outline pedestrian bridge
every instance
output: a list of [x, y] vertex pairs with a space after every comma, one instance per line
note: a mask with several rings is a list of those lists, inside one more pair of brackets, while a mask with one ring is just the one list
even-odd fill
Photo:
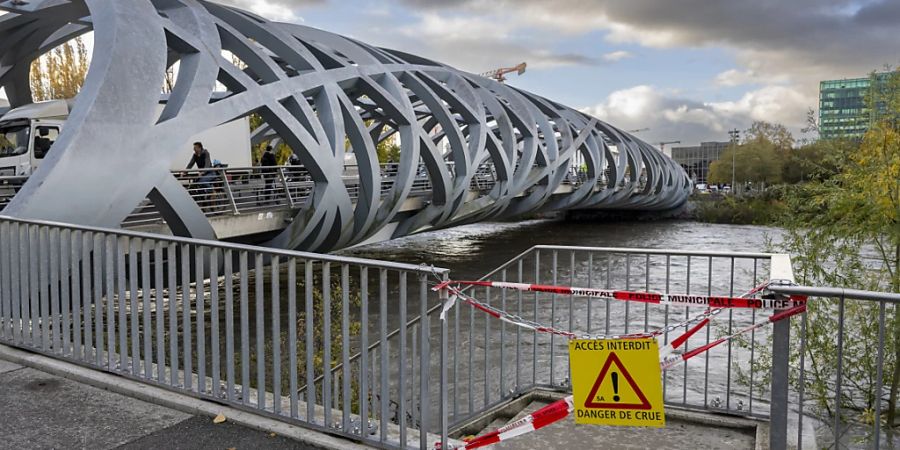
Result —
[[[62, 0], [0, 3], [0, 81], [14, 109], [34, 102], [28, 76], [32, 60], [66, 41], [93, 31], [94, 45], [90, 70], [53, 147], [28, 179], [4, 180], [5, 215], [99, 226], [137, 228], [201, 238], [238, 239], [275, 247], [323, 251], [486, 219], [509, 218], [555, 210], [592, 209], [663, 211], [683, 205], [691, 189], [685, 171], [655, 148], [627, 133], [586, 114], [531, 93], [420, 57], [371, 45], [306, 26], [271, 22], [248, 12], [215, 3], [186, 0], [165, 1]], [[170, 168], [186, 158], [192, 136], [248, 116], [255, 127], [249, 146], [287, 144], [303, 164], [263, 174], [253, 169], [219, 170], [213, 186], [196, 187], [197, 173], [171, 173]], [[379, 165], [378, 146], [387, 142], [400, 146], [398, 161], [390, 166]], [[165, 106], [160, 109], [159, 94], [168, 73], [176, 73]]]
[[[207, 170], [189, 170], [173, 172], [174, 176], [202, 211], [214, 230], [217, 238], [247, 242], [260, 242], [277, 235], [289, 225], [296, 214], [311, 207], [315, 183], [307, 170], [302, 166], [284, 166], [275, 168], [222, 168]], [[124, 229], [162, 234], [176, 234], [167, 221], [162, 210], [148, 196], [120, 224]], [[412, 215], [426, 208], [433, 199], [433, 187], [424, 166], [418, 169], [407, 198], [399, 209], [400, 217]], [[496, 170], [486, 163], [479, 168], [469, 182], [466, 202], [475, 201], [484, 196], [489, 196], [498, 184]], [[572, 194], [589, 182], [586, 172], [572, 169], [556, 188], [553, 195], [560, 197]], [[0, 177], [0, 212], [8, 204], [28, 181], [28, 177]], [[345, 166], [342, 181], [355, 205], [360, 195], [360, 180], [355, 166]], [[397, 164], [384, 164], [380, 166], [382, 199], [389, 195], [397, 177]], [[399, 221], [389, 224], [367, 240], [373, 242], [389, 239], [398, 234]], [[594, 194], [610, 191], [623, 190], [630, 181], [621, 183], [615, 188], [608, 187], [606, 181], [608, 174], [604, 174], [600, 182], [591, 187]], [[207, 182], [197, 181], [205, 174]], [[476, 205], [473, 210], [483, 213]], [[638, 181], [645, 184], [645, 178]]]

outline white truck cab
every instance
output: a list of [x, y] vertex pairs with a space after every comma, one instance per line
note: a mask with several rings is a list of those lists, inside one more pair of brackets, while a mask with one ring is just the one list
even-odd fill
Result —
[[27, 105], [10, 111], [0, 119], [0, 176], [28, 176], [38, 167], [60, 135], [64, 123], [69, 111], [68, 101], [63, 100], [56, 100]]
[[[74, 100], [52, 100], [22, 106], [8, 111], [0, 117], [0, 176], [30, 176], [38, 167], [60, 135]], [[245, 117], [218, 126], [193, 136], [186, 145], [183, 153], [184, 157], [171, 162], [171, 170], [183, 170], [192, 156], [192, 142], [200, 141], [210, 151], [212, 159], [220, 161], [230, 167], [251, 167], [250, 134], [249, 119]], [[163, 110], [165, 103], [160, 102], [159, 113]]]

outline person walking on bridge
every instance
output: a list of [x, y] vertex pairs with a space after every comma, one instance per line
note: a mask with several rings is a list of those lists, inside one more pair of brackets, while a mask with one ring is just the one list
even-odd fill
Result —
[[261, 171], [264, 182], [263, 198], [267, 201], [271, 198], [275, 198], [274, 187], [275, 175], [276, 169], [273, 168], [278, 165], [277, 160], [271, 145], [267, 145], [266, 149], [260, 160], [260, 165], [264, 167]]
[[195, 142], [193, 145], [193, 155], [186, 168], [186, 170], [191, 170], [196, 165], [198, 169], [204, 169], [211, 168], [212, 164], [209, 152], [203, 146], [202, 142]]
[[185, 169], [190, 170], [195, 166], [200, 170], [196, 180], [193, 184], [188, 187], [189, 193], [198, 195], [198, 198], [203, 199], [203, 203], [207, 203], [209, 197], [212, 193], [212, 184], [216, 177], [215, 171], [204, 169], [212, 169], [213, 165], [211, 160], [210, 153], [203, 146], [202, 142], [197, 141], [193, 145], [193, 154], [191, 159]]

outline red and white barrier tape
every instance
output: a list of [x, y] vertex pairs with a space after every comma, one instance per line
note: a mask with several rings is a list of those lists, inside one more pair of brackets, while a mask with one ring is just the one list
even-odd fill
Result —
[[673, 294], [587, 288], [490, 281], [444, 281], [433, 289], [439, 290], [451, 285], [480, 286], [523, 291], [570, 295], [654, 304], [690, 306], [706, 306], [712, 308], [788, 309], [806, 303], [806, 297], [800, 296], [792, 296], [787, 299], [764, 299], [748, 298], [749, 295], [738, 297]]
[[529, 415], [496, 430], [470, 440], [464, 446], [456, 448], [468, 450], [484, 447], [532, 432], [564, 419], [574, 411], [574, 400], [572, 395], [541, 408]]
[[572, 339], [630, 339], [656, 337], [664, 335], [681, 328], [691, 326], [699, 322], [708, 321], [712, 317], [720, 313], [722, 309], [708, 309], [689, 319], [654, 331], [615, 335], [595, 334], [579, 334], [569, 331], [560, 330], [556, 328], [538, 323], [504, 311], [484, 303], [452, 287], [448, 287], [451, 296], [446, 301], [441, 316], [441, 320], [445, 320], [445, 314], [458, 300], [468, 304], [474, 308], [511, 325], [533, 331], [561, 336]]
[[[691, 319], [652, 332], [617, 335], [578, 335], [574, 332], [561, 330], [524, 319], [483, 303], [453, 288], [449, 288], [455, 297], [460, 297], [468, 304], [492, 316], [512, 325], [539, 332], [553, 334], [572, 339], [633, 339], [653, 337], [657, 337], [683, 327], [692, 326], [689, 330], [667, 344], [660, 346], [661, 367], [664, 370], [678, 364], [736, 337], [761, 327], [806, 311], [805, 303], [774, 314], [763, 321], [758, 322], [730, 335], [682, 354], [673, 355], [674, 351], [705, 326], [709, 324], [712, 318], [724, 310], [723, 308], [709, 309]], [[761, 288], [755, 288], [752, 292], [761, 290]]]
[[[553, 334], [570, 338], [595, 339], [623, 339], [661, 336], [684, 327], [691, 326], [706, 319], [712, 318], [722, 312], [723, 308], [714, 308], [708, 309], [694, 317], [651, 332], [636, 333], [619, 335], [583, 334], [579, 335], [570, 331], [559, 330], [551, 326], [546, 326], [509, 313], [481, 302], [446, 282], [442, 282], [431, 289], [435, 291], [447, 289], [450, 294], [445, 302], [440, 315], [441, 320], [446, 320], [446, 314], [455, 304], [460, 297], [466, 303], [483, 312], [512, 325], [539, 332]], [[768, 282], [759, 285], [741, 296], [740, 299], [745, 299], [763, 290], [768, 286]], [[665, 356], [674, 349], [671, 344], [664, 347], [662, 352]]]
[[804, 304], [787, 310], [778, 312], [769, 317], [764, 321], [760, 321], [742, 329], [730, 335], [721, 338], [682, 354], [665, 356], [661, 362], [661, 367], [664, 371], [680, 363], [705, 352], [719, 345], [735, 338], [742, 334], [748, 333], [763, 326], [783, 320], [806, 311], [806, 305]]

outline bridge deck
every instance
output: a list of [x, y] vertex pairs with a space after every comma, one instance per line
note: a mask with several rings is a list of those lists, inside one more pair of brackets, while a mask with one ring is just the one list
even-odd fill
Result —
[[[174, 175], [210, 221], [220, 240], [282, 230], [297, 212], [307, 206], [315, 186], [309, 173], [303, 166], [279, 166], [270, 168], [261, 167], [183, 171], [174, 171]], [[166, 234], [171, 232], [160, 210], [148, 197], [121, 223], [121, 228]], [[414, 212], [426, 206], [432, 195], [432, 185], [424, 166], [420, 167], [400, 212]], [[489, 195], [497, 184], [496, 172], [490, 164], [484, 164], [477, 170], [469, 185], [469, 200]], [[24, 177], [0, 177], [0, 211], [6, 208], [28, 179]], [[354, 166], [345, 166], [343, 181], [353, 202], [359, 197], [360, 179]], [[382, 168], [381, 194], [383, 198], [390, 194], [398, 175], [396, 164], [384, 164]], [[586, 175], [572, 170], [561, 185], [556, 189], [555, 194], [566, 194], [583, 185]], [[606, 189], [605, 184], [598, 183], [594, 191]]]

